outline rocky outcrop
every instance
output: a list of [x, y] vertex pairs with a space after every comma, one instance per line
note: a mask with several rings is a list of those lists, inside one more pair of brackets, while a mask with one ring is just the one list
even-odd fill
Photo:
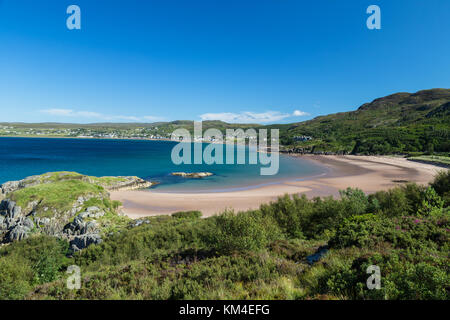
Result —
[[116, 177], [124, 180], [111, 183], [107, 185], [101, 185], [105, 187], [105, 189], [109, 190], [110, 191], [129, 190], [133, 190], [142, 189], [148, 188], [155, 184], [155, 183], [133, 176], [123, 176], [119, 177]]
[[31, 232], [35, 225], [32, 219], [23, 215], [22, 208], [15, 203], [15, 202], [8, 199], [5, 199], [0, 202], [0, 242], [11, 242], [17, 240], [21, 240], [27, 238]]
[[[153, 183], [137, 177], [103, 177], [99, 178], [82, 175], [74, 172], [56, 172], [26, 178], [22, 180], [7, 182], [0, 186], [1, 197], [0, 202], [0, 245], [25, 239], [34, 234], [43, 234], [60, 238], [69, 241], [72, 253], [81, 250], [92, 244], [101, 243], [103, 234], [114, 221], [109, 219], [111, 214], [118, 214], [116, 205], [111, 202], [107, 190], [131, 190], [150, 187]], [[33, 187], [41, 184], [51, 184], [44, 188], [34, 188], [24, 193], [19, 190]], [[69, 194], [66, 189], [76, 186], [76, 193]], [[48, 201], [49, 197], [56, 195], [61, 201]], [[68, 180], [77, 180], [76, 184]], [[144, 221], [135, 224], [149, 223]], [[15, 201], [22, 203], [20, 207]]]
[[138, 220], [134, 220], [130, 225], [131, 228], [138, 227], [144, 224], [150, 224], [150, 221], [146, 219], [136, 219]]
[[6, 237], [6, 241], [9, 242], [17, 241], [22, 240], [28, 237], [30, 232], [30, 228], [27, 227], [22, 225], [16, 225], [7, 233]]
[[206, 172], [196, 172], [192, 173], [180, 172], [174, 172], [170, 175], [177, 176], [178, 176], [186, 178], [202, 178], [210, 176], [214, 175], [212, 174], [214, 173]]
[[94, 244], [98, 244], [102, 242], [102, 241], [101, 237], [97, 234], [82, 234], [84, 235], [77, 236], [73, 238], [70, 242], [70, 247], [73, 252], [76, 252], [86, 248], [90, 245]]
[[[0, 202], [0, 243], [5, 243], [22, 240], [28, 237], [33, 233], [41, 233], [66, 239], [70, 241], [75, 241], [77, 249], [82, 249], [92, 243], [97, 243], [101, 240], [99, 224], [94, 220], [104, 216], [106, 213], [96, 206], [89, 207], [84, 211], [75, 216], [74, 220], [66, 224], [54, 218], [40, 217], [34, 217], [34, 210], [27, 214], [15, 202], [8, 199], [5, 199]], [[73, 211], [77, 211], [76, 205], [82, 205], [86, 198], [76, 200], [77, 201]], [[90, 235], [85, 240], [81, 240], [86, 235]]]
[[5, 182], [0, 187], [0, 199], [4, 199], [7, 194], [24, 188], [31, 187], [36, 185], [55, 182], [55, 180], [60, 181], [75, 179], [85, 181], [91, 183], [100, 185], [106, 189], [111, 191], [124, 190], [132, 190], [148, 188], [155, 184], [155, 183], [145, 180], [135, 176], [104, 177], [99, 178], [87, 176], [71, 172], [56, 172], [54, 173], [47, 173], [47, 174], [31, 176], [21, 180]]

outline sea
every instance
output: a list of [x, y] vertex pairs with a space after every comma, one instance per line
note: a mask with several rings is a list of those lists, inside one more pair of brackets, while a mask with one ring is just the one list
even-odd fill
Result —
[[[325, 174], [326, 168], [306, 159], [298, 158], [280, 154], [279, 161], [279, 169], [277, 174], [267, 176], [261, 175], [261, 167], [269, 167], [260, 163], [254, 164], [249, 164], [249, 153], [256, 152], [245, 147], [247, 156], [244, 164], [174, 164], [171, 156], [172, 150], [178, 142], [169, 141], [108, 139], [53, 138], [34, 138], [0, 137], [0, 184], [9, 181], [22, 179], [28, 176], [57, 171], [73, 171], [83, 174], [95, 176], [136, 176], [159, 183], [151, 189], [155, 192], [217, 192], [248, 189], [277, 183], [287, 180], [301, 180]], [[211, 172], [214, 176], [198, 179], [194, 179], [172, 176], [171, 172]], [[224, 145], [218, 145], [222, 150], [226, 155], [226, 149]], [[195, 153], [192, 148], [192, 160]], [[203, 149], [209, 144], [202, 144]]]

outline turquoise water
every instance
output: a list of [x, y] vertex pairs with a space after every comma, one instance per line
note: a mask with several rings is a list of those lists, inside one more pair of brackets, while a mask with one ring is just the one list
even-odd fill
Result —
[[[155, 191], [174, 192], [181, 191], [186, 192], [209, 191], [213, 192], [233, 189], [237, 190], [251, 187], [276, 183], [287, 178], [294, 180], [322, 174], [326, 172], [324, 168], [306, 160], [280, 155], [279, 173], [272, 176], [260, 176], [261, 164], [255, 165], [246, 164], [222, 165], [215, 164], [211, 165], [204, 164], [198, 165], [174, 165], [171, 160], [171, 150], [177, 143], [166, 141], [94, 139], [15, 138], [2, 137], [0, 141], [0, 183], [12, 180], [18, 180], [33, 175], [54, 171], [74, 171], [84, 174], [98, 176], [134, 175], [148, 180], [161, 182], [155, 187]], [[171, 176], [170, 173], [175, 171], [194, 172], [210, 171], [214, 176], [201, 179], [189, 179]]]

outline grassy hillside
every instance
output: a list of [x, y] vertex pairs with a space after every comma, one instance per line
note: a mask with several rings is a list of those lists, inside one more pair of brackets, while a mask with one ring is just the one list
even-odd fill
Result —
[[[427, 152], [437, 152], [448, 153], [450, 149], [450, 89], [433, 89], [410, 93], [398, 93], [374, 100], [361, 106], [357, 110], [323, 116], [304, 122], [289, 125], [281, 126], [282, 144], [299, 147], [309, 151], [343, 151], [351, 153], [376, 154]], [[302, 142], [295, 142], [294, 137], [303, 135], [313, 137], [312, 141]]]
[[[429, 187], [412, 184], [367, 196], [361, 190], [349, 189], [341, 192], [341, 199], [326, 198], [284, 197], [257, 210], [237, 213], [226, 212], [219, 216], [200, 219], [198, 212], [178, 213], [172, 216], [154, 217], [118, 228], [102, 241], [70, 256], [67, 241], [46, 236], [36, 235], [0, 248], [0, 299], [449, 299], [450, 273], [448, 261], [450, 217], [450, 173], [446, 171], [440, 174]], [[67, 288], [65, 271], [70, 264], [81, 267], [81, 288], [73, 291]], [[369, 290], [366, 285], [369, 265], [379, 266], [381, 274], [381, 289]]]

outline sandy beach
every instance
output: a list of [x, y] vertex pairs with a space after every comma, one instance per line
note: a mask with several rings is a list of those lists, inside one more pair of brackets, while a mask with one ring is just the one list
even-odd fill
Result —
[[122, 201], [123, 205], [122, 209], [126, 215], [132, 218], [168, 214], [179, 211], [192, 210], [201, 210], [204, 217], [220, 213], [227, 209], [238, 211], [258, 208], [261, 204], [272, 201], [285, 194], [304, 194], [309, 197], [322, 196], [339, 196], [339, 190], [349, 187], [359, 188], [368, 193], [388, 189], [406, 182], [415, 182], [419, 184], [426, 184], [431, 181], [437, 172], [444, 169], [438, 166], [410, 161], [404, 158], [383, 156], [332, 156], [302, 155], [298, 157], [319, 163], [328, 169], [326, 174], [322, 176], [299, 181], [294, 178], [275, 184], [246, 190], [212, 193], [166, 193], [149, 190], [125, 191], [117, 191], [111, 192], [111, 199]]

